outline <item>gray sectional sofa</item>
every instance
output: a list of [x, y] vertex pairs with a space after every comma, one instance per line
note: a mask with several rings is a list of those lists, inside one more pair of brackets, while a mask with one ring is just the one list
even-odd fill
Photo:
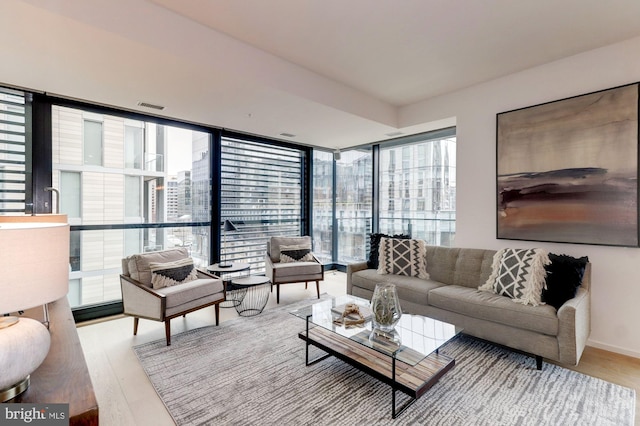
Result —
[[347, 270], [347, 293], [370, 300], [377, 283], [390, 282], [396, 285], [403, 312], [427, 316], [460, 326], [466, 334], [535, 355], [538, 369], [542, 367], [543, 358], [567, 364], [578, 364], [590, 333], [590, 263], [586, 265], [582, 283], [574, 297], [563, 304], [558, 310], [550, 305], [533, 306], [516, 303], [507, 297], [477, 289], [491, 276], [493, 257], [496, 252], [492, 250], [427, 246], [426, 253], [428, 279], [397, 275], [378, 274], [377, 269], [367, 269], [367, 262], [349, 264]]

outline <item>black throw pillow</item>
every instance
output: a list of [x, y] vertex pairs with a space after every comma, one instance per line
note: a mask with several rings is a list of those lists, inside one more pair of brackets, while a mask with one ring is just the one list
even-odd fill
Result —
[[370, 236], [370, 249], [369, 256], [367, 261], [367, 265], [368, 269], [378, 269], [379, 265], [379, 251], [380, 241], [382, 237], [390, 238], [403, 239], [409, 239], [412, 237], [409, 235], [399, 234], [391, 236], [386, 234], [378, 233], [371, 233]]
[[577, 290], [581, 284], [588, 261], [588, 257], [575, 258], [567, 255], [557, 255], [549, 252], [550, 264], [544, 267], [547, 273], [546, 282], [546, 289], [543, 289], [541, 299], [544, 302], [558, 309], [567, 301], [575, 297]]

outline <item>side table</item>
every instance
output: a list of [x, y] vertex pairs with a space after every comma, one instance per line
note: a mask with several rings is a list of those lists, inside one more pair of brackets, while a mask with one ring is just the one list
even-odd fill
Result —
[[250, 264], [243, 262], [232, 262], [230, 267], [220, 267], [219, 263], [207, 266], [206, 270], [217, 275], [222, 279], [226, 289], [226, 300], [218, 306], [225, 308], [236, 307], [240, 304], [246, 293], [246, 289], [234, 289], [230, 287], [231, 279], [227, 277], [225, 279], [225, 275], [233, 273], [237, 273], [250, 270]]
[[260, 314], [266, 305], [269, 298], [270, 290], [270, 281], [268, 277], [264, 276], [248, 276], [246, 277], [231, 279], [231, 286], [240, 290], [244, 290], [245, 294], [239, 304], [234, 306], [237, 312], [240, 316], [252, 316]]

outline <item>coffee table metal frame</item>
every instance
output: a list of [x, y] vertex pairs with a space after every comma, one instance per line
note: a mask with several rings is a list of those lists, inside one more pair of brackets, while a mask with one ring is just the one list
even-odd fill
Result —
[[[442, 322], [424, 317], [404, 314], [405, 322], [413, 322], [414, 318], [418, 320], [425, 319], [446, 327], [450, 333], [441, 338], [428, 354], [423, 353], [399, 343], [377, 345], [377, 338], [366, 339], [362, 336], [371, 333], [371, 322], [367, 322], [367, 328], [358, 333], [345, 336], [336, 331], [334, 327], [328, 325], [325, 319], [314, 322], [314, 312], [307, 312], [310, 307], [291, 312], [295, 315], [306, 320], [305, 330], [299, 333], [299, 337], [306, 342], [305, 355], [306, 367], [315, 364], [331, 356], [338, 358], [354, 367], [391, 386], [392, 390], [391, 406], [393, 420], [408, 408], [429, 389], [448, 371], [455, 365], [455, 360], [439, 353], [439, 349], [462, 332], [462, 329]], [[368, 306], [368, 300], [347, 296], [333, 301], [333, 306], [339, 305], [346, 300]], [[327, 353], [309, 361], [309, 348], [312, 345]], [[397, 404], [396, 391], [400, 391], [410, 398], [403, 403]]]

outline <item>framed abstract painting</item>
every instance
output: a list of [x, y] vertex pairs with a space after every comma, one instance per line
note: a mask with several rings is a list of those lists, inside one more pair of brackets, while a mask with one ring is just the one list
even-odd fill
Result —
[[638, 175], [638, 117], [639, 83], [628, 85], [525, 108], [497, 114], [497, 239], [506, 239], [634, 247], [639, 246]]

